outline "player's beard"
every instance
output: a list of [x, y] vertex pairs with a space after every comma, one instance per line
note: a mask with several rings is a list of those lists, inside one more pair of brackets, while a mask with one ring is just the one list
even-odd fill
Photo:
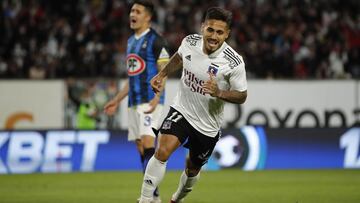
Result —
[[221, 44], [218, 40], [210, 39], [206, 39], [205, 44], [205, 48], [207, 53], [210, 54], [214, 52], [218, 49], [220, 48]]

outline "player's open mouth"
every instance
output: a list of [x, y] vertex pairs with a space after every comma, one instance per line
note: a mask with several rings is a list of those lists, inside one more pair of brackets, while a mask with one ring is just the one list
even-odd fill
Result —
[[131, 19], [130, 21], [131, 23], [135, 23], [138, 22], [134, 19]]
[[218, 41], [217, 40], [209, 39], [207, 41], [209, 46], [210, 46], [214, 47], [218, 45]]

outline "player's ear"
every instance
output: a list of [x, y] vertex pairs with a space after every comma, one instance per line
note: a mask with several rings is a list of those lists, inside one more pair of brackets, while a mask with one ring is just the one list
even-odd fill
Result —
[[201, 33], [204, 33], [204, 28], [205, 30], [204, 26], [205, 27], [204, 23], [205, 22], [201, 23], [201, 31], [200, 29]]
[[146, 18], [145, 16], [147, 22], [151, 22], [152, 18], [152, 17], [149, 13], [147, 16], [146, 14]]
[[230, 28], [227, 28], [225, 32], [226, 36], [226, 38], [224, 39], [226, 39], [230, 36], [231, 30]]

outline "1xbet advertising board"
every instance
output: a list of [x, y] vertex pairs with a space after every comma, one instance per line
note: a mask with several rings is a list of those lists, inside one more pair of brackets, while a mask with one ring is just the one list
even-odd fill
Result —
[[[102, 170], [141, 170], [140, 157], [136, 150], [135, 144], [127, 141], [127, 133], [124, 131], [115, 132], [103, 131], [4, 131], [0, 132], [0, 173], [24, 173], [47, 172], [95, 171]], [[168, 169], [179, 169], [184, 167], [185, 150], [181, 147], [169, 161]]]
[[[237, 168], [243, 170], [282, 169], [308, 169], [331, 168], [360, 168], [360, 158], [359, 154], [360, 142], [360, 128], [344, 129], [340, 128], [318, 129], [265, 129], [261, 127], [246, 126], [240, 129], [227, 129], [223, 131], [223, 135], [217, 144], [208, 164], [203, 167], [208, 170], [218, 170], [224, 168]], [[140, 158], [133, 143], [127, 141], [126, 131], [0, 131], [0, 174], [50, 172], [96, 171], [105, 170], [141, 170]], [[183, 170], [187, 150], [181, 146], [173, 155], [168, 162], [168, 170]]]

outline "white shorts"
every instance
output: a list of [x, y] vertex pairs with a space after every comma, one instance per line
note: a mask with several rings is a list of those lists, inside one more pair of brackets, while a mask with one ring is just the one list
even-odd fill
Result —
[[131, 141], [135, 141], [136, 139], [140, 139], [144, 135], [149, 135], [155, 137], [155, 135], [153, 131], [152, 132], [152, 127], [157, 128], [160, 121], [159, 120], [161, 116], [163, 108], [163, 105], [159, 104], [157, 106], [153, 113], [149, 114], [146, 114], [143, 112], [150, 108], [149, 103], [145, 103], [139, 105], [128, 108], [128, 140]]

